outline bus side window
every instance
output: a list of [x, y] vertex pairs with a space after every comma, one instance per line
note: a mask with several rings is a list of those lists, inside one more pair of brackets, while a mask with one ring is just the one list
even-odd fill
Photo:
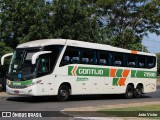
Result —
[[113, 58], [114, 61], [113, 62], [114, 66], [123, 66], [123, 54], [121, 53], [115, 53], [114, 56], [114, 60]]
[[65, 65], [69, 64], [70, 58], [69, 56], [64, 56], [62, 63], [64, 65]]
[[82, 63], [84, 64], [88, 64], [89, 62], [89, 58], [82, 58]]
[[92, 62], [94, 59], [94, 51], [93, 50], [81, 48], [81, 64], [93, 64], [93, 62]]
[[71, 62], [72, 64], [76, 64], [79, 63], [79, 57], [72, 57]]
[[92, 50], [94, 51], [93, 55], [94, 53], [94, 58], [91, 58], [90, 60], [90, 64], [95, 65], [97, 65], [97, 60], [98, 52], [96, 50]]
[[49, 54], [45, 55], [40, 56], [39, 61], [38, 73], [41, 77], [41, 74], [46, 74], [50, 72], [50, 58]]
[[64, 66], [70, 64], [79, 64], [79, 52], [78, 48], [74, 47], [69, 47], [69, 45], [66, 49], [66, 50], [63, 56], [61, 61], [60, 66]]
[[99, 51], [99, 62], [98, 60], [99, 65], [108, 65], [108, 61], [109, 57], [107, 51]]
[[148, 68], [152, 68], [155, 67], [155, 59], [156, 61], [155, 57], [147, 57], [147, 66]]
[[135, 67], [136, 65], [136, 56], [134, 55], [128, 55], [127, 64], [128, 67]]
[[61, 54], [61, 52], [63, 48], [63, 46], [59, 45], [49, 45], [44, 47], [44, 51], [52, 51], [52, 53], [50, 53], [50, 57], [51, 55], [50, 60], [50, 73], [53, 72], [54, 69], [60, 54]]
[[145, 56], [138, 56], [138, 67], [141, 68], [145, 68], [146, 66], [146, 65], [145, 62], [146, 64], [145, 60]]

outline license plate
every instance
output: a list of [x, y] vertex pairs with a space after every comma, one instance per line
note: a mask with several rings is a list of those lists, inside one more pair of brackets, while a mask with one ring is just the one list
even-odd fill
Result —
[[19, 91], [17, 90], [14, 91], [15, 94], [19, 94]]

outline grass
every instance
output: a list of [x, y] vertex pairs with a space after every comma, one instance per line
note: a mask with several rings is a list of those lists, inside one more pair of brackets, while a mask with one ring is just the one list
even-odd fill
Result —
[[[121, 108], [105, 109], [98, 111], [100, 113], [104, 114], [105, 116], [118, 117], [148, 117], [152, 119], [154, 118], [155, 119], [160, 119], [160, 105], [147, 105], [145, 106], [133, 107]], [[141, 115], [143, 114], [144, 116], [139, 116], [141, 113]]]
[[110, 109], [106, 109], [106, 111], [160, 111], [160, 105], [147, 105], [145, 106], [132, 107], [122, 108], [116, 108]]

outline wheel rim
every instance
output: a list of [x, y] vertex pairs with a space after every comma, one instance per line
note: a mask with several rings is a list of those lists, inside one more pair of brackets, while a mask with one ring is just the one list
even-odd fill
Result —
[[132, 93], [130, 92], [128, 92], [128, 96], [132, 96]]
[[127, 94], [130, 98], [133, 94], [133, 90], [130, 88], [129, 87]]
[[68, 91], [63, 89], [64, 90], [60, 90], [60, 95], [62, 98], [66, 98], [68, 95]]
[[137, 89], [136, 92], [136, 93], [139, 97], [141, 94], [141, 89]]

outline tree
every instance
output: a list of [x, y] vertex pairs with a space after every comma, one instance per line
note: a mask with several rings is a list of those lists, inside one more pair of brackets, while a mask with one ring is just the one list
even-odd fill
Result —
[[160, 14], [160, 1], [158, 0], [108, 0], [96, 0], [96, 3], [99, 9], [97, 9], [97, 15], [106, 20], [106, 24], [105, 24], [103, 29], [105, 29], [106, 33], [106, 40], [110, 44], [114, 46], [130, 49], [135, 49], [140, 50], [142, 47], [141, 42], [143, 37], [147, 35], [148, 32], [159, 34], [160, 32], [159, 27], [160, 29], [160, 20], [159, 22]]
[[143, 37], [147, 35], [148, 32], [160, 34], [160, 20], [159, 22], [160, 14], [160, 0], [96, 0], [53, 0], [51, 3], [44, 0], [0, 0], [0, 41], [4, 42], [8, 46], [12, 48], [16, 48], [17, 44], [38, 39], [57, 38], [71, 39], [80, 40], [98, 43], [110, 44], [114, 46], [130, 49], [141, 50], [142, 46], [141, 42]]
[[[0, 42], [0, 60], [1, 58], [4, 54], [5, 54], [9, 53], [13, 51], [12, 48], [11, 48], [7, 46], [6, 46], [4, 42]], [[0, 64], [0, 73], [4, 75], [5, 75], [5, 73], [7, 70], [9, 63], [9, 59], [7, 59], [6, 61], [5, 59], [5, 63], [4, 66], [1, 66]]]
[[95, 10], [94, 8], [90, 2], [86, 0], [54, 0], [52, 6], [53, 4], [52, 8], [53, 20], [52, 18], [53, 23], [51, 27], [52, 38], [59, 38], [70, 39], [87, 41], [92, 42], [99, 42], [100, 38], [99, 31], [100, 30], [98, 26], [96, 17], [94, 15]]
[[44, 0], [20, 0], [1, 0], [0, 3], [1, 4], [0, 9], [1, 10], [0, 15], [0, 21], [1, 19], [0, 26], [1, 26], [0, 29], [1, 33], [0, 40], [5, 42], [7, 46], [14, 48], [20, 43], [29, 41], [37, 39], [40, 39], [47, 38], [49, 35], [47, 19], [46, 19], [48, 15], [46, 7], [46, 4]]

